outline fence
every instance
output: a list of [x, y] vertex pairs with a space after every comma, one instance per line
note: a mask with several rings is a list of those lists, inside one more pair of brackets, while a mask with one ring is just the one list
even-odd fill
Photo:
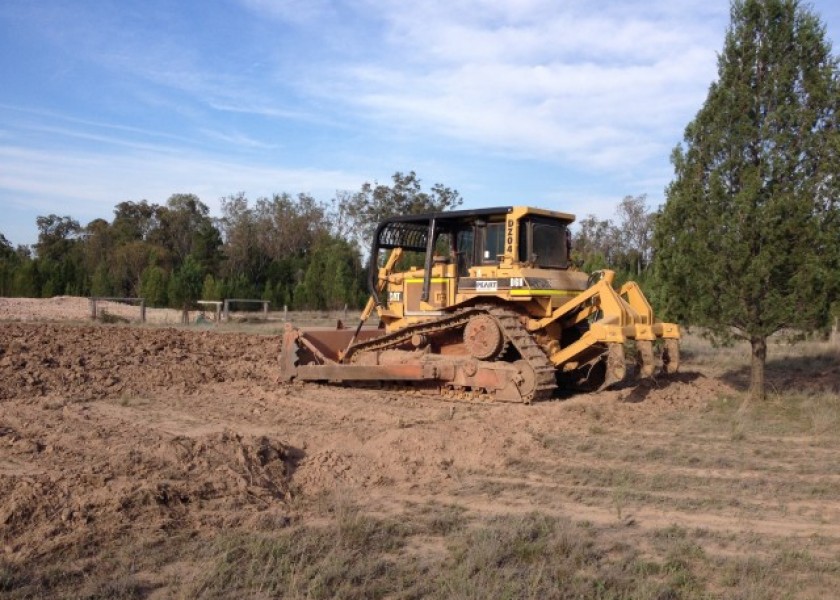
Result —
[[207, 301], [201, 300], [196, 302], [202, 309], [202, 315], [204, 311], [206, 306], [212, 306], [214, 310], [214, 320], [217, 324], [221, 321], [221, 317], [222, 307], [224, 303], [221, 301]]
[[223, 305], [224, 306], [223, 311], [225, 321], [229, 321], [229, 311], [230, 303], [239, 303], [262, 304], [262, 311], [265, 318], [267, 318], [270, 301], [254, 299], [225, 299]]
[[119, 302], [124, 303], [129, 302], [134, 303], [139, 302], [140, 316], [140, 321], [144, 323], [146, 322], [146, 311], [145, 298], [117, 297], [90, 297], [89, 300], [91, 315], [90, 313], [91, 319], [95, 320], [98, 316], [97, 309], [97, 302]]

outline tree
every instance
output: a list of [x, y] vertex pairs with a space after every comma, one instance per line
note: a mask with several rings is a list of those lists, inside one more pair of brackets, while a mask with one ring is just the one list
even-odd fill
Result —
[[457, 191], [438, 183], [433, 185], [430, 192], [422, 192], [421, 181], [413, 170], [407, 174], [396, 172], [392, 177], [393, 185], [363, 183], [360, 192], [351, 195], [339, 194], [337, 198], [337, 214], [333, 219], [338, 230], [336, 234], [349, 240], [354, 239], [364, 247], [369, 244], [377, 224], [385, 218], [397, 215], [418, 214], [451, 210], [461, 205], [462, 199]]
[[162, 267], [152, 264], [142, 271], [139, 293], [145, 300], [147, 304], [153, 307], [165, 306], [167, 302], [167, 290], [168, 284], [166, 271]]
[[0, 259], [10, 258], [14, 256], [14, 250], [11, 243], [1, 232], [0, 235]]
[[631, 271], [635, 271], [635, 275], [640, 276], [651, 258], [651, 232], [652, 216], [646, 205], [646, 194], [634, 197], [627, 195], [620, 203], [617, 208], [618, 218], [618, 224], [617, 229], [625, 261]]
[[671, 317], [705, 327], [712, 340], [725, 343], [735, 338], [749, 341], [751, 348], [750, 398], [764, 398], [764, 372], [768, 337], [784, 328], [812, 329], [826, 319], [831, 296], [836, 293], [838, 258], [838, 182], [840, 142], [838, 138], [838, 70], [819, 18], [796, 0], [735, 0], [731, 6], [731, 21], [718, 62], [718, 80], [711, 85], [707, 99], [672, 154], [676, 177], [666, 190], [666, 203], [656, 219], [654, 242], [659, 295]]
[[181, 266], [171, 277], [169, 287], [169, 298], [172, 304], [182, 309], [182, 322], [186, 324], [188, 320], [188, 312], [190, 308], [201, 297], [204, 276], [199, 262], [191, 255], [186, 258]]
[[145, 199], [139, 202], [127, 201], [117, 204], [114, 210], [115, 216], [112, 225], [114, 237], [118, 243], [126, 243], [132, 241], [146, 240], [159, 225], [158, 213], [161, 208], [155, 204], [150, 204]]
[[326, 207], [307, 194], [299, 194], [295, 197], [286, 193], [273, 195], [271, 199], [261, 198], [257, 200], [254, 210], [257, 227], [257, 242], [263, 254], [273, 261], [277, 261], [289, 256], [306, 253], [313, 245], [318, 237], [325, 234], [329, 229], [326, 214]]
[[107, 264], [104, 262], [97, 266], [93, 273], [91, 280], [90, 289], [91, 295], [99, 297], [108, 297], [114, 294], [112, 285], [108, 271]]
[[155, 262], [157, 253], [153, 247], [141, 240], [126, 242], [116, 248], [110, 260], [111, 283], [115, 293], [121, 296], [138, 296], [140, 292], [142, 274], [147, 267]]
[[13, 290], [13, 279], [19, 260], [11, 244], [4, 235], [0, 232], [0, 296], [8, 296], [12, 294]]
[[213, 301], [219, 301], [223, 300], [224, 292], [222, 288], [222, 282], [215, 279], [213, 275], [208, 273], [205, 277], [203, 283], [201, 295], [202, 300]]
[[82, 231], [77, 221], [68, 216], [60, 217], [54, 214], [37, 217], [36, 222], [39, 232], [38, 242], [35, 246], [37, 253], [38, 269], [42, 282], [40, 293], [44, 297], [63, 294], [79, 295], [87, 291], [90, 279], [85, 269], [82, 241], [78, 236]]
[[602, 220], [591, 214], [580, 220], [578, 224], [578, 231], [573, 240], [573, 258], [584, 271], [590, 272], [605, 268], [609, 268], [616, 271], [619, 280], [638, 279], [648, 269], [651, 259], [652, 215], [646, 205], [647, 195], [633, 196], [627, 195], [619, 203], [615, 209], [617, 224], [610, 219]]
[[235, 195], [231, 195], [220, 200], [221, 205], [222, 217], [220, 221], [225, 247], [224, 253], [226, 258], [224, 273], [229, 276], [240, 275], [244, 273], [250, 275], [256, 270], [255, 265], [261, 262], [257, 256], [258, 252], [257, 243], [257, 226], [254, 212], [248, 205], [248, 198], [241, 192]]
[[39, 258], [60, 261], [73, 245], [81, 230], [79, 222], [68, 216], [60, 217], [54, 214], [47, 216], [38, 216], [35, 221], [40, 233], [35, 247]]

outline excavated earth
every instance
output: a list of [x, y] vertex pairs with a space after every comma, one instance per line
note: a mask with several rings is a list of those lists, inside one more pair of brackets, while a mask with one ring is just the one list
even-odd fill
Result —
[[[559, 399], [530, 406], [483, 403], [454, 403], [401, 391], [281, 384], [278, 378], [279, 336], [186, 329], [0, 321], [0, 556], [11, 565], [46, 558], [80, 547], [108, 549], [124, 539], [187, 534], [207, 537], [232, 528], [257, 530], [269, 523], [300, 522], [313, 516], [318, 499], [339, 490], [378, 514], [398, 515], [408, 507], [430, 502], [457, 505], [474, 514], [514, 514], [537, 510], [595, 524], [632, 520], [631, 536], [672, 526], [699, 528], [725, 536], [751, 532], [804, 540], [821, 535], [832, 553], [840, 536], [840, 477], [833, 443], [814, 444], [809, 431], [801, 437], [755, 434], [750, 457], [738, 452], [739, 435], [685, 425], [703, 423], [707, 411], [739, 393], [727, 384], [688, 365], [680, 376], [611, 391]], [[826, 495], [806, 491], [830, 487]], [[730, 542], [726, 552], [740, 551]]]

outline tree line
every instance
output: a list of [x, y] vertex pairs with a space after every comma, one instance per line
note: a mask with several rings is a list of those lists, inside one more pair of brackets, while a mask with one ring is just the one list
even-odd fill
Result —
[[49, 297], [60, 295], [115, 297], [144, 297], [150, 306], [182, 307], [198, 299], [259, 298], [295, 309], [332, 309], [361, 306], [367, 297], [362, 257], [367, 238], [380, 218], [398, 214], [449, 210], [462, 204], [458, 192], [438, 183], [425, 192], [415, 172], [393, 174], [390, 184], [364, 183], [357, 192], [340, 191], [330, 203], [321, 202], [307, 194], [279, 193], [251, 201], [241, 192], [221, 199], [221, 218], [210, 217], [208, 206], [193, 194], [174, 194], [162, 205], [145, 201], [124, 201], [115, 206], [113, 220], [96, 219], [83, 226], [71, 216], [50, 215], [37, 217], [38, 239], [34, 245], [13, 247], [0, 232], [0, 296]]

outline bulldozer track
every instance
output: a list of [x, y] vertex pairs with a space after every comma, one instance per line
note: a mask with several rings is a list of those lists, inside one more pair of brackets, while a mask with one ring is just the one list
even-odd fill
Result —
[[[419, 334], [432, 337], [436, 334], [457, 329], [467, 324], [472, 317], [482, 314], [490, 315], [499, 326], [504, 335], [504, 343], [498, 357], [505, 356], [511, 344], [534, 372], [534, 388], [522, 398], [525, 403], [550, 399], [557, 387], [555, 376], [555, 367], [521, 322], [519, 314], [514, 311], [493, 305], [479, 305], [460, 310], [442, 318], [411, 325], [393, 333], [368, 341], [358, 343], [349, 348], [342, 362], [354, 363], [363, 353], [398, 348], [411, 342], [412, 336]], [[440, 391], [444, 396], [486, 398], [480, 391], [452, 390], [445, 390]]]
[[555, 368], [546, 355], [525, 328], [522, 324], [517, 313], [500, 307], [489, 307], [487, 312], [496, 319], [501, 326], [506, 339], [516, 348], [522, 358], [527, 361], [534, 371], [536, 377], [535, 388], [529, 398], [525, 398], [526, 402], [550, 399], [557, 387], [555, 375]]

